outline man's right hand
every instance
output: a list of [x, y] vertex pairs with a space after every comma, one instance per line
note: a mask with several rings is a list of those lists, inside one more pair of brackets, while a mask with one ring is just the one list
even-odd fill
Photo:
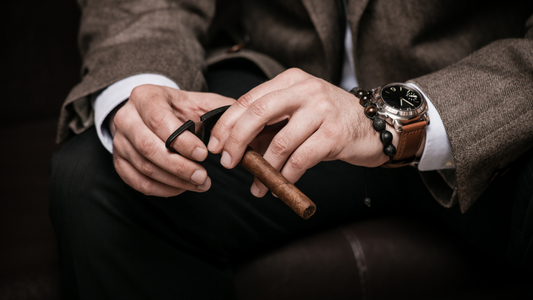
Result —
[[114, 133], [113, 144], [113, 159], [115, 168], [122, 179], [129, 185], [143, 194], [164, 197], [174, 196], [182, 193], [187, 190], [199, 192], [207, 191], [211, 185], [211, 181], [206, 171], [198, 162], [206, 159], [208, 153], [206, 146], [192, 133], [185, 131], [173, 141], [172, 146], [179, 154], [172, 153], [166, 149], [165, 144], [168, 137], [187, 120], [199, 121], [200, 116], [207, 112], [219, 107], [232, 104], [235, 100], [215, 94], [207, 93], [188, 92], [166, 87], [153, 85], [143, 85], [137, 87], [133, 90], [127, 103], [116, 112], [111, 126]]

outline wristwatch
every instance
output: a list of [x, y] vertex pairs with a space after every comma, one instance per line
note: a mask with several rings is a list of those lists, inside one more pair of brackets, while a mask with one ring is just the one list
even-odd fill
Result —
[[399, 134], [399, 141], [396, 153], [389, 162], [383, 165], [383, 167], [393, 168], [408, 165], [412, 163], [417, 159], [416, 155], [423, 141], [425, 140], [426, 128], [429, 125], [428, 106], [426, 98], [424, 94], [415, 84], [409, 83], [392, 83], [376, 88], [371, 91], [371, 100], [375, 105], [377, 109], [377, 116], [393, 126]]

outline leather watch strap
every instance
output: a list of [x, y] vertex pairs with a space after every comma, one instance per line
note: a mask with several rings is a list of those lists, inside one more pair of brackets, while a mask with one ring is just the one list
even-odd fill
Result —
[[422, 121], [419, 120], [415, 122], [401, 126], [403, 127], [402, 133], [400, 134], [398, 148], [397, 146], [397, 151], [392, 161], [383, 165], [383, 167], [388, 168], [393, 168], [400, 167], [408, 165], [413, 162], [416, 158], [416, 154], [420, 148], [422, 141], [424, 140], [426, 127], [428, 122], [426, 120]]

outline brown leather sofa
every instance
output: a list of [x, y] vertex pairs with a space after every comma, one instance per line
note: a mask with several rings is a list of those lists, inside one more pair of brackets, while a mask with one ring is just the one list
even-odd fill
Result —
[[[3, 17], [4, 42], [2, 48], [3, 67], [1, 71], [3, 96], [0, 114], [0, 300], [43, 299], [63, 299], [55, 240], [48, 213], [48, 165], [51, 154], [61, 146], [54, 144], [57, 117], [61, 103], [70, 89], [79, 79], [80, 60], [76, 44], [76, 34], [80, 15], [74, 0], [44, 1], [9, 1]], [[300, 240], [278, 245], [246, 257], [239, 258], [235, 265], [238, 292], [241, 299], [521, 299], [531, 295], [530, 285], [520, 281], [508, 270], [472, 254], [470, 248], [461, 240], [441, 228], [431, 227], [406, 218], [384, 217], [379, 219], [368, 219], [308, 236]]]

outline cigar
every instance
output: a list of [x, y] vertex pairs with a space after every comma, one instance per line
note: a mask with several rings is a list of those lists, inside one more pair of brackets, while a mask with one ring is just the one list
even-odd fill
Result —
[[277, 170], [273, 167], [258, 153], [251, 148], [247, 148], [243, 157], [240, 163], [243, 166], [276, 195], [280, 199], [302, 218], [307, 219], [315, 213], [316, 209], [316, 205], [311, 200], [289, 181]]

